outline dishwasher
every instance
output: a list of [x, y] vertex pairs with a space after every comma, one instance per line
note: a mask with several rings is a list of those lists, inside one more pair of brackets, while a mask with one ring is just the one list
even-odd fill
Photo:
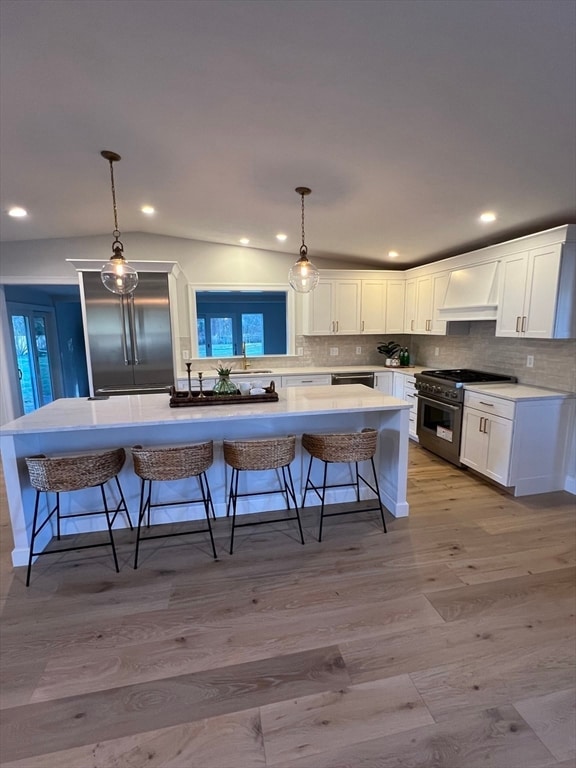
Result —
[[368, 373], [350, 373], [332, 374], [332, 378], [331, 381], [332, 385], [361, 384], [374, 389], [374, 375], [373, 371]]

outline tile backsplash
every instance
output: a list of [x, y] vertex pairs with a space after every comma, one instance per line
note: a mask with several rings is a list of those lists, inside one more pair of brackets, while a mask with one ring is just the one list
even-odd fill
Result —
[[[411, 363], [432, 368], [470, 368], [516, 376], [521, 383], [567, 391], [576, 392], [576, 340], [509, 339], [495, 336], [495, 321], [481, 321], [463, 324], [451, 324], [450, 330], [456, 333], [444, 336], [397, 334], [334, 336], [297, 336], [296, 347], [302, 349], [303, 354], [296, 357], [262, 357], [262, 366], [269, 368], [323, 366], [383, 365], [385, 357], [377, 352], [378, 343], [393, 340], [410, 351]], [[206, 369], [212, 366], [205, 360], [192, 360], [194, 370], [200, 366]], [[189, 348], [189, 339], [180, 339], [180, 349]], [[533, 357], [533, 368], [526, 365], [528, 356]], [[331, 350], [337, 350], [337, 354], [331, 354]]]

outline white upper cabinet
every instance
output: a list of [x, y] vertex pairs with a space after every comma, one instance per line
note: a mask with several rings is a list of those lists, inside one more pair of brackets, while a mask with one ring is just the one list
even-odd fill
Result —
[[388, 333], [402, 333], [404, 320], [404, 303], [405, 281], [403, 277], [394, 279], [362, 279], [361, 284], [361, 333], [369, 334]]
[[355, 279], [321, 279], [316, 288], [309, 296], [309, 311], [307, 327], [307, 333], [314, 335], [347, 334], [359, 334], [361, 329], [360, 312], [361, 282]]
[[386, 320], [386, 296], [387, 286], [385, 280], [363, 280], [361, 290], [361, 332], [371, 334], [385, 332]]
[[306, 296], [304, 333], [311, 335], [327, 335], [397, 333], [403, 332], [405, 278], [403, 276], [387, 277], [361, 277], [362, 273], [358, 272], [348, 277], [345, 272], [334, 271], [331, 275], [321, 278], [315, 290]]
[[496, 332], [496, 336], [535, 338], [570, 338], [576, 336], [576, 309], [575, 305], [576, 279], [574, 244], [556, 244], [513, 254], [502, 258], [500, 264], [500, 280]]
[[449, 279], [449, 271], [426, 274], [408, 280], [406, 284], [405, 319], [404, 331], [408, 333], [442, 335], [446, 335], [446, 322], [438, 319], [438, 309], [443, 303]]

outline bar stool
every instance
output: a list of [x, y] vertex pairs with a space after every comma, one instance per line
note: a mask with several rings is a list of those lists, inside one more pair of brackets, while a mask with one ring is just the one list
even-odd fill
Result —
[[[325, 517], [368, 511], [380, 510], [384, 533], [387, 532], [374, 461], [374, 457], [377, 447], [378, 431], [373, 429], [364, 429], [360, 432], [344, 434], [302, 434], [302, 445], [310, 455], [309, 463], [302, 504], [304, 506], [308, 490], [313, 490], [321, 501], [321, 511], [318, 542], [322, 540], [323, 521]], [[329, 513], [325, 513], [325, 498], [327, 489], [339, 487], [356, 487], [356, 501], [360, 502], [360, 480], [374, 492], [378, 500], [378, 506], [365, 509], [355, 509]], [[355, 463], [355, 481], [347, 483], [327, 484], [327, 469], [329, 463]], [[312, 465], [314, 458], [324, 462], [323, 482], [321, 488], [314, 485], [310, 479]], [[370, 460], [374, 481], [373, 487], [359, 472], [357, 463]]]
[[[206, 471], [213, 463], [213, 441], [181, 446], [159, 447], [154, 448], [135, 446], [131, 449], [135, 473], [141, 478], [141, 488], [134, 565], [135, 570], [138, 566], [140, 540], [165, 538], [175, 536], [209, 532], [214, 560], [217, 556], [210, 519], [210, 509], [215, 517]], [[203, 504], [207, 522], [206, 528], [141, 536], [142, 519], [147, 515], [146, 527], [150, 528], [150, 513], [153, 508], [173, 506], [186, 506], [199, 503]], [[191, 479], [196, 478], [200, 496], [180, 501], [168, 501], [152, 503], [152, 483], [156, 482]]]
[[[131, 531], [133, 527], [119, 480], [118, 475], [125, 462], [126, 455], [123, 448], [67, 456], [48, 457], [43, 454], [25, 458], [32, 487], [36, 488], [36, 494], [30, 550], [26, 581], [27, 588], [30, 582], [32, 561], [35, 556], [111, 545], [116, 573], [120, 571], [112, 531], [112, 527], [119, 512], [125, 512]], [[34, 546], [38, 535], [56, 514], [56, 539], [61, 541], [61, 519], [98, 515], [106, 515], [109, 542], [61, 547], [47, 551], [35, 551]], [[103, 505], [101, 510], [63, 514], [60, 510], [60, 493], [82, 490], [100, 486]], [[50, 508], [48, 493], [55, 493], [56, 497], [55, 505], [42, 523], [38, 525], [40, 493], [46, 493], [48, 510]], [[120, 498], [119, 502], [113, 509], [109, 508], [105, 485], [114, 479]]]
[[[223, 445], [225, 461], [232, 469], [227, 510], [228, 517], [232, 506], [232, 522], [230, 546], [230, 555], [233, 551], [235, 528], [291, 520], [297, 520], [301, 543], [305, 544], [290, 466], [295, 456], [296, 436], [289, 436], [278, 438], [230, 441], [224, 441]], [[237, 498], [282, 493], [285, 498], [287, 511], [291, 510], [290, 499], [294, 505], [295, 515], [263, 521], [259, 520], [236, 525]], [[276, 470], [281, 469], [282, 481], [279, 477], [278, 490], [258, 491], [238, 493], [239, 473], [247, 471]]]

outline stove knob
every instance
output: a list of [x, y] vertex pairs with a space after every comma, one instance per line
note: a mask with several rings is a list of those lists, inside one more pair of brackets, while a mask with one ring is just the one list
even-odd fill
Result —
[[458, 397], [458, 393], [456, 391], [452, 391], [451, 396], [453, 399], [457, 399]]

